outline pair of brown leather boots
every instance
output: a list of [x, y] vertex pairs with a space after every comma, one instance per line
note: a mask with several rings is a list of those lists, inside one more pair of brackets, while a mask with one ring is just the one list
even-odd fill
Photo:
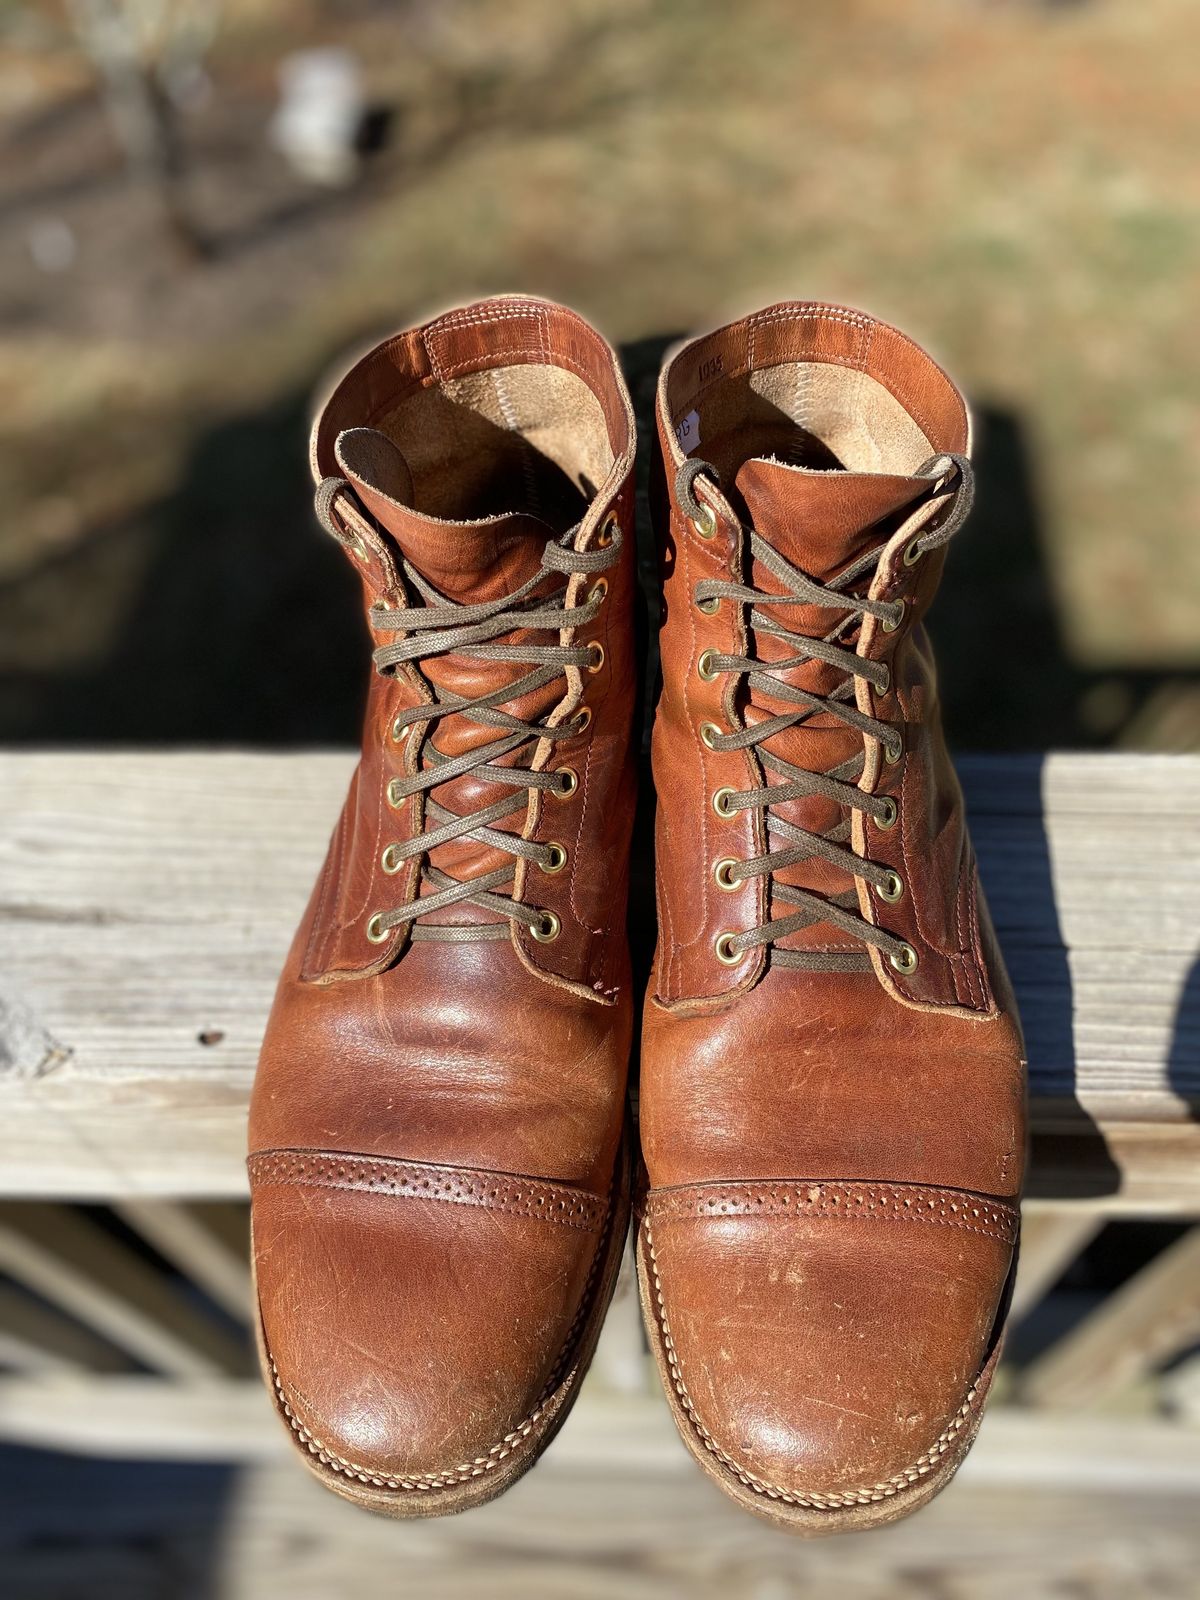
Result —
[[884, 1522], [921, 1505], [951, 1477], [971, 1443], [994, 1371], [1015, 1256], [1025, 1134], [1022, 1042], [942, 739], [924, 615], [971, 495], [968, 411], [946, 374], [905, 336], [866, 315], [825, 304], [781, 303], [679, 347], [661, 372], [651, 493], [662, 558], [662, 686], [652, 741], [657, 810], [658, 945], [641, 1035], [640, 1180], [626, 1090], [635, 1006], [625, 928], [634, 793], [635, 420], [613, 350], [578, 314], [535, 298], [501, 296], [440, 316], [373, 349], [334, 389], [312, 435], [318, 514], [361, 574], [375, 654], [360, 764], [281, 981], [254, 1090], [250, 1167], [262, 1358], [277, 1407], [311, 1468], [334, 1491], [399, 1517], [455, 1511], [497, 1495], [530, 1467], [564, 1421], [591, 1357], [621, 1259], [632, 1195], [645, 1323], [681, 1435], [698, 1462], [735, 1500], [781, 1524], [814, 1534]]

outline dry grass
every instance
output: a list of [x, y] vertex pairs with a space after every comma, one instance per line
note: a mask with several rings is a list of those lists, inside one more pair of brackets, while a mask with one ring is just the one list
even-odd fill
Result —
[[[197, 208], [228, 240], [211, 265], [182, 270], [168, 258], [146, 206], [122, 184], [95, 117], [50, 158], [37, 138], [21, 143], [22, 223], [39, 210], [34, 178], [84, 175], [57, 210], [75, 222], [82, 254], [71, 279], [37, 280], [17, 227], [6, 246], [0, 348], [2, 491], [10, 514], [0, 532], [0, 582], [9, 581], [7, 670], [55, 653], [56, 573], [101, 537], [127, 550], [124, 565], [92, 564], [99, 616], [64, 652], [99, 652], [154, 553], [153, 506], [172, 492], [199, 435], [305, 387], [345, 342], [483, 289], [525, 287], [577, 303], [621, 342], [684, 330], [779, 296], [841, 297], [896, 320], [934, 348], [980, 404], [1019, 427], [1065, 656], [1074, 670], [1196, 671], [1200, 646], [1200, 350], [1195, 313], [1200, 264], [1200, 99], [1194, 89], [1200, 14], [1184, 0], [1043, 6], [932, 0], [904, 8], [878, 0], [828, 7], [637, 0], [484, 0], [349, 11], [341, 33], [367, 61], [374, 90], [400, 107], [396, 142], [359, 193], [315, 206], [260, 148], [284, 8], [261, 0], [234, 8], [212, 63], [217, 95], [194, 125]], [[287, 45], [330, 35], [320, 6], [288, 7]], [[253, 226], [279, 199], [302, 208], [278, 226]], [[1200, 740], [1191, 714], [1175, 717], [1168, 743]], [[117, 537], [149, 514], [140, 556]]]

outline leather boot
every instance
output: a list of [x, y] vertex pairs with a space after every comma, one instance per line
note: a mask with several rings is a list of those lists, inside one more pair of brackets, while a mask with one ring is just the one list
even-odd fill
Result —
[[664, 576], [663, 685], [654, 732], [659, 940], [644, 1026], [640, 1122], [648, 1185], [637, 1236], [644, 1313], [678, 1426], [694, 1456], [734, 1499], [784, 1525], [815, 1534], [892, 1520], [926, 1501], [951, 1477], [973, 1438], [995, 1366], [1016, 1248], [1025, 1138], [1024, 1052], [1013, 1000], [983, 902], [956, 779], [944, 748], [925, 618], [950, 541], [970, 506], [969, 417], [961, 395], [933, 361], [899, 332], [850, 309], [783, 303], [682, 346], [666, 363], [658, 393], [658, 500]]
[[374, 348], [339, 382], [315, 424], [311, 453], [319, 516], [360, 573], [374, 651], [360, 763], [277, 991], [255, 1083], [250, 1128], [253, 1241], [264, 1371], [277, 1408], [308, 1465], [332, 1490], [376, 1510], [403, 1517], [455, 1511], [494, 1496], [528, 1469], [562, 1423], [587, 1367], [615, 1278], [629, 1209], [624, 1097], [633, 1018], [624, 909], [635, 783], [630, 743], [634, 690], [633, 416], [612, 349], [574, 312], [536, 299], [499, 297], [439, 317]]

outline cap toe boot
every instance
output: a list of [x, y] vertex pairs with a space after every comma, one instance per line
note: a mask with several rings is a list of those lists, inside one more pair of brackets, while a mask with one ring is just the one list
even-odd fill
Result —
[[949, 378], [903, 334], [845, 308], [798, 303], [776, 306], [684, 346], [667, 361], [659, 388], [657, 508], [664, 570], [663, 687], [654, 730], [660, 940], [644, 1020], [640, 1106], [647, 1189], [639, 1208], [638, 1257], [646, 1322], [683, 1440], [723, 1489], [754, 1511], [807, 1534], [871, 1525], [912, 1511], [947, 1481], [970, 1446], [995, 1364], [1016, 1248], [1025, 1138], [1024, 1053], [1012, 995], [988, 923], [957, 784], [942, 741], [932, 660], [923, 626], [950, 539], [970, 507], [969, 416]]
[[582, 319], [564, 308], [526, 297], [499, 297], [445, 315], [379, 345], [339, 382], [315, 424], [312, 456], [319, 515], [360, 573], [374, 654], [360, 762], [277, 991], [254, 1088], [250, 1129], [253, 1246], [264, 1370], [277, 1407], [305, 1461], [332, 1490], [399, 1517], [457, 1510], [496, 1495], [537, 1459], [574, 1400], [615, 1281], [630, 1200], [625, 1105], [632, 1012], [624, 917], [633, 792], [633, 417], [613, 352]]

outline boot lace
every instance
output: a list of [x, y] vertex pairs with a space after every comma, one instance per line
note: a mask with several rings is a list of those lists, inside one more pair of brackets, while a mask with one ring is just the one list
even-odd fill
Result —
[[[886, 830], [899, 819], [895, 800], [859, 789], [867, 748], [828, 770], [814, 771], [787, 760], [769, 747], [769, 741], [823, 713], [881, 743], [886, 761], [895, 763], [903, 756], [903, 736], [897, 727], [861, 712], [855, 702], [857, 678], [882, 694], [890, 688], [889, 666], [856, 654], [851, 641], [863, 619], [873, 615], [890, 632], [904, 620], [904, 601], [871, 600], [867, 594], [885, 546], [868, 551], [828, 584], [818, 582], [783, 557], [757, 529], [747, 528], [751, 556], [781, 585], [778, 593], [727, 580], [702, 580], [694, 586], [694, 601], [710, 610], [723, 600], [748, 607], [748, 630], [783, 641], [790, 654], [767, 665], [753, 656], [707, 650], [697, 664], [705, 679], [727, 674], [797, 709], [727, 731], [705, 723], [700, 736], [713, 751], [752, 751], [766, 782], [746, 790], [718, 789], [712, 805], [724, 817], [745, 810], [763, 813], [763, 837], [778, 845], [745, 861], [723, 860], [714, 869], [720, 887], [730, 890], [753, 878], [767, 878], [768, 905], [794, 908], [756, 927], [718, 935], [715, 952], [723, 963], [734, 966], [753, 947], [771, 946], [773, 963], [812, 970], [856, 970], [870, 964], [867, 952], [781, 950], [773, 947], [790, 934], [822, 922], [883, 953], [898, 972], [912, 972], [918, 961], [913, 947], [861, 916], [856, 888], [827, 896], [777, 880], [774, 874], [816, 858], [871, 886], [886, 903], [899, 900], [905, 888], [896, 871], [858, 856], [849, 846], [854, 811], [865, 813]], [[973, 496], [973, 473], [968, 459], [948, 452], [926, 462], [915, 475], [932, 480], [929, 508], [954, 497], [948, 516], [911, 540], [903, 558], [908, 565], [947, 543], [968, 516]], [[817, 834], [786, 820], [773, 808], [813, 796], [825, 797], [847, 813], [833, 829]], [[839, 612], [840, 620], [819, 638], [791, 631], [761, 609], [802, 606]], [[699, 475], [720, 482], [714, 467], [694, 458], [680, 467], [676, 496], [687, 515], [704, 521], [712, 514], [695, 499], [694, 484]], [[830, 692], [821, 696], [777, 677], [817, 660], [845, 674]]]
[[[565, 847], [526, 839], [496, 825], [527, 808], [530, 792], [543, 791], [563, 797], [573, 793], [579, 780], [571, 767], [537, 771], [527, 764], [540, 741], [555, 743], [577, 737], [591, 722], [591, 709], [578, 704], [564, 721], [549, 721], [564, 704], [561, 698], [541, 717], [530, 721], [501, 708], [562, 678], [568, 692], [567, 669], [597, 670], [603, 659], [599, 644], [496, 642], [518, 631], [568, 633], [591, 624], [603, 602], [608, 583], [602, 578], [590, 586], [581, 604], [566, 605], [567, 586], [575, 575], [601, 574], [618, 562], [623, 539], [615, 517], [609, 516], [593, 549], [575, 549], [579, 525], [546, 542], [537, 572], [507, 595], [481, 603], [461, 604], [448, 600], [403, 557], [400, 572], [421, 603], [405, 608], [373, 603], [369, 616], [374, 629], [403, 635], [373, 651], [373, 666], [384, 677], [439, 656], [527, 665], [529, 670], [481, 696], [464, 696], [424, 679], [434, 699], [397, 712], [390, 729], [393, 741], [406, 744], [406, 775], [391, 779], [386, 797], [394, 809], [416, 794], [424, 797], [421, 829], [385, 847], [380, 862], [385, 873], [398, 874], [411, 859], [422, 858], [412, 901], [370, 914], [366, 935], [372, 943], [385, 943], [397, 928], [409, 928], [412, 940], [457, 943], [508, 937], [510, 924], [523, 924], [540, 943], [556, 938], [561, 926], [554, 912], [525, 904], [506, 891], [521, 859], [553, 874], [567, 865]], [[430, 863], [428, 853], [460, 837], [503, 852], [513, 860], [479, 876], [461, 880]], [[460, 815], [434, 797], [433, 790], [467, 774], [513, 792], [475, 811]], [[450, 758], [440, 751], [432, 738], [439, 722], [451, 716], [465, 717], [496, 735], [489, 742]], [[491, 913], [498, 921], [465, 925], [430, 924], [417, 920], [459, 903]], [[318, 488], [318, 514], [328, 527], [333, 498], [351, 486], [336, 478]], [[536, 594], [549, 576], [564, 580], [553, 592]], [[345, 536], [334, 525], [329, 529], [342, 542]]]

